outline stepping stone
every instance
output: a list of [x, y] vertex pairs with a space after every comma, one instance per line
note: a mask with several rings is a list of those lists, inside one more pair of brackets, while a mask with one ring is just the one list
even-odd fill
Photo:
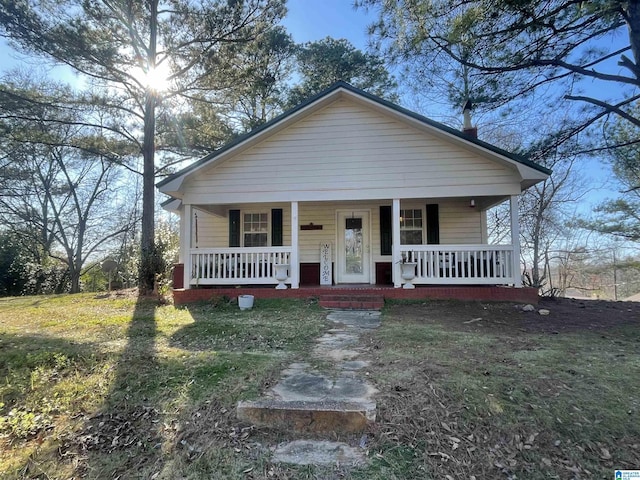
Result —
[[275, 400], [308, 402], [329, 400], [360, 404], [371, 403], [371, 399], [377, 390], [366, 381], [355, 377], [355, 375], [341, 372], [339, 376], [331, 377], [315, 371], [303, 371], [293, 372], [289, 375], [284, 377], [267, 393], [267, 397]]
[[372, 311], [332, 311], [327, 317], [328, 320], [351, 327], [366, 329], [374, 329], [379, 327], [381, 322], [380, 317], [380, 312], [376, 311]]
[[309, 433], [362, 432], [376, 419], [376, 404], [373, 398], [377, 391], [358, 370], [366, 366], [366, 362], [357, 360], [359, 336], [366, 330], [375, 328], [380, 325], [380, 312], [368, 311], [333, 311], [326, 318], [336, 323], [336, 327], [317, 340], [317, 344], [311, 353], [311, 357], [321, 361], [322, 371], [317, 371], [307, 362], [294, 363], [284, 370], [279, 381], [258, 400], [238, 402], [236, 415], [240, 420], [285, 431], [293, 431]]
[[364, 431], [369, 423], [375, 421], [375, 403], [364, 403], [333, 401], [287, 401], [263, 399], [254, 401], [240, 401], [237, 406], [237, 418], [255, 425], [279, 429], [285, 431], [292, 431], [308, 433], [352, 433]]
[[297, 440], [292, 442], [280, 444], [274, 450], [272, 461], [276, 463], [286, 463], [300, 465], [323, 465], [328, 466], [337, 464], [347, 466], [360, 466], [367, 463], [367, 458], [364, 454], [361, 449], [343, 443], [326, 441]]

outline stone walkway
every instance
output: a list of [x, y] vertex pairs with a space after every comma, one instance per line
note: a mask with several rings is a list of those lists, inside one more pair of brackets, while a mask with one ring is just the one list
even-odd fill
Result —
[[[327, 318], [336, 325], [316, 341], [316, 345], [311, 352], [310, 362], [294, 363], [284, 370], [278, 383], [259, 400], [247, 402], [239, 402], [237, 410], [239, 419], [259, 425], [314, 434], [319, 437], [335, 432], [354, 433], [364, 431], [368, 423], [375, 421], [376, 404], [373, 396], [378, 391], [368, 382], [363, 370], [369, 363], [358, 359], [360, 352], [358, 345], [361, 333], [380, 326], [380, 311], [339, 310], [330, 312]], [[273, 450], [273, 460], [277, 462], [304, 464], [327, 464], [356, 465], [364, 463], [366, 458], [360, 448], [336, 442], [304, 440], [298, 440], [278, 445]], [[311, 361], [318, 366], [313, 367]]]

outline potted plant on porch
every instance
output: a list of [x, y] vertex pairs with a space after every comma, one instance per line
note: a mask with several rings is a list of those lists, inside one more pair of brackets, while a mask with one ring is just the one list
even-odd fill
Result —
[[416, 270], [417, 262], [412, 261], [413, 255], [408, 257], [403, 253], [400, 261], [401, 271], [401, 276], [404, 281], [403, 286], [404, 289], [411, 289], [415, 288], [412, 282], [416, 275]]

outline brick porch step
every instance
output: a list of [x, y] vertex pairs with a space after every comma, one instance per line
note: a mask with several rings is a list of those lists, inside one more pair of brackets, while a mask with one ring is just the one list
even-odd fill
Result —
[[375, 420], [375, 403], [335, 401], [286, 401], [271, 399], [253, 401], [240, 401], [237, 406], [237, 415], [238, 419], [261, 426], [287, 431], [310, 433], [331, 433], [335, 432], [348, 433], [362, 432], [366, 429], [367, 425]]
[[380, 295], [343, 295], [332, 294], [328, 295], [322, 295], [319, 299], [319, 305], [324, 308], [331, 309], [373, 310], [379, 310], [384, 307], [384, 297]]

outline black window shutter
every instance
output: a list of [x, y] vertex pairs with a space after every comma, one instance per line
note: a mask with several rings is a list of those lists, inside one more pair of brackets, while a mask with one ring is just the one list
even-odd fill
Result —
[[439, 204], [427, 204], [426, 207], [427, 244], [440, 244], [439, 223]]
[[271, 209], [271, 246], [283, 246], [283, 209]]
[[229, 247], [241, 247], [240, 236], [240, 210], [229, 210]]
[[380, 206], [380, 231], [381, 251], [381, 255], [392, 255], [392, 245], [393, 241], [392, 236], [392, 210], [391, 206]]

